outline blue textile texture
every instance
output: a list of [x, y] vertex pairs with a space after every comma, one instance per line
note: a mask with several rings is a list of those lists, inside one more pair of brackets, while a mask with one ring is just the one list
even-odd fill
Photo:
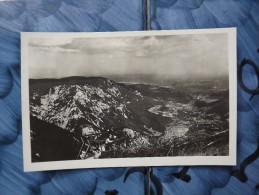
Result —
[[[122, 31], [145, 30], [145, 0], [9, 0], [0, 2], [0, 195], [40, 194], [44, 195], [69, 194], [94, 194], [101, 195], [110, 190], [110, 194], [134, 195], [141, 195], [145, 193], [145, 183], [147, 172], [151, 170], [151, 194], [195, 194], [199, 195], [214, 194], [252, 194], [259, 194], [259, 160], [258, 156], [259, 126], [259, 94], [253, 96], [245, 91], [238, 84], [238, 88], [237, 166], [233, 167], [214, 166], [186, 167], [145, 167], [141, 169], [127, 168], [90, 169], [23, 173], [21, 120], [20, 59], [20, 32], [26, 31], [33, 32], [55, 32]], [[150, 0], [150, 26], [151, 30], [237, 27], [237, 46], [238, 53], [237, 66], [239, 66], [244, 58], [252, 60], [259, 69], [259, 0]], [[243, 78], [246, 85], [256, 89], [258, 82], [257, 74], [251, 67], [244, 69]]]

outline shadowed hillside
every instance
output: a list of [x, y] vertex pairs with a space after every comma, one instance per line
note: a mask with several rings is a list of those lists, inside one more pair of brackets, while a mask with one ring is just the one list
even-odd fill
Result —
[[[228, 155], [228, 144], [229, 126], [228, 122], [229, 112], [228, 91], [226, 87], [226, 81], [215, 80], [198, 82], [184, 82], [165, 87], [151, 84], [131, 83], [120, 83], [101, 77], [70, 77], [59, 79], [30, 79], [30, 106], [33, 154], [33, 159], [48, 160], [57, 160], [76, 159], [83, 148], [79, 149], [80, 139], [84, 138], [86, 144], [90, 141], [98, 146], [90, 151], [89, 155], [94, 153], [100, 158], [111, 158], [155, 156], [210, 155]], [[111, 134], [115, 137], [109, 147], [105, 143]], [[102, 147], [104, 148], [100, 156], [95, 152]], [[69, 151], [65, 155], [61, 150]], [[114, 130], [110, 131], [113, 126]], [[89, 148], [84, 151], [89, 151]]]
[[153, 114], [147, 110], [157, 104], [164, 104], [161, 100], [143, 95], [136, 89], [130, 89], [105, 78], [97, 77], [91, 77], [87, 78], [81, 77], [68, 77], [70, 78], [58, 79], [50, 79], [30, 80], [30, 109], [32, 115], [40, 119], [56, 125], [80, 135], [92, 130], [96, 132], [104, 131], [112, 125], [114, 126], [131, 128], [139, 132], [147, 131], [144, 126], [160, 132], [164, 131], [169, 119]]
[[78, 151], [81, 145], [80, 141], [80, 137], [76, 137], [72, 134], [57, 126], [41, 120], [31, 116], [30, 119], [30, 123], [32, 131], [31, 136], [32, 159], [33, 162], [44, 161], [72, 160], [76, 159]]

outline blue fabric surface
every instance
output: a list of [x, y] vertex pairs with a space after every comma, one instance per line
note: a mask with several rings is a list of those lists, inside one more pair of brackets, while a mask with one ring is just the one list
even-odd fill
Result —
[[[133, 173], [128, 177], [126, 182], [123, 181], [125, 173], [130, 168], [94, 169], [23, 173], [22, 148], [20, 74], [20, 37], [19, 32], [25, 31], [68, 32], [103, 31], [119, 31], [144, 30], [145, 22], [145, 9], [144, 0], [39, 0], [15, 0], [13, 1], [0, 1], [0, 195], [20, 194], [103, 194], [107, 190], [115, 189], [121, 194], [144, 194], [145, 175], [141, 173]], [[177, 178], [171, 174], [181, 171], [183, 167], [153, 167], [152, 172], [162, 182], [163, 194], [195, 194], [199, 195], [208, 194], [259, 194], [259, 190], [255, 188], [259, 181], [259, 158], [246, 167], [245, 172], [248, 178], [247, 182], [242, 182], [231, 174], [232, 170], [239, 169], [242, 162], [257, 149], [259, 134], [259, 94], [250, 100], [251, 95], [247, 93], [238, 86], [238, 125], [237, 132], [238, 136], [237, 161], [237, 167], [190, 167], [186, 172], [192, 179], [188, 182]], [[245, 58], [251, 59], [259, 66], [259, 55], [257, 51], [259, 47], [259, 0], [150, 0], [151, 6], [151, 30], [178, 29], [213, 28], [226, 27], [237, 27], [238, 55], [238, 64]], [[248, 86], [255, 87], [258, 82], [255, 73], [252, 69], [246, 68], [244, 75], [244, 81]], [[154, 184], [151, 189], [155, 192]]]

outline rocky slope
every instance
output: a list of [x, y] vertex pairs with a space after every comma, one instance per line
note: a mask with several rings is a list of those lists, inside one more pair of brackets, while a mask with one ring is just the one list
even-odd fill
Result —
[[130, 128], [142, 133], [148, 133], [147, 129], [151, 128], [156, 131], [161, 132], [165, 131], [165, 125], [168, 123], [169, 119], [155, 114], [147, 110], [158, 104], [160, 105], [164, 103], [157, 98], [144, 96], [136, 89], [130, 88], [105, 78], [99, 77], [68, 77], [70, 78], [56, 79], [46, 79], [30, 80], [30, 109], [31, 115], [39, 119], [56, 125], [71, 132], [81, 135], [89, 134], [99, 132], [104, 132], [112, 125], [116, 127]]

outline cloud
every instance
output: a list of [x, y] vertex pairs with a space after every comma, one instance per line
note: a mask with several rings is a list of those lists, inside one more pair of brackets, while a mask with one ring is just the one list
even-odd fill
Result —
[[158, 75], [191, 76], [198, 76], [202, 74], [212, 75], [226, 75], [228, 72], [227, 34], [221, 33], [215, 34], [176, 35], [158, 36], [135, 36], [129, 37], [89, 38], [49, 39], [39, 39], [30, 41], [30, 48], [29, 52], [30, 64], [30, 76], [35, 78], [40, 77], [62, 77], [79, 75], [82, 76], [96, 76], [120, 74], [154, 74]]
[[65, 49], [61, 47], [57, 46], [49, 46], [39, 47], [41, 48], [33, 46], [29, 48], [29, 51], [32, 52], [39, 52], [43, 53], [41, 52], [55, 53], [59, 55], [59, 54], [64, 53], [79, 53], [80, 51], [81, 50], [71, 49]]
[[76, 53], [81, 52], [77, 49], [64, 48], [63, 46], [67, 44], [72, 42], [73, 39], [50, 39], [42, 38], [38, 39], [34, 38], [36, 39], [31, 39], [29, 42], [29, 47], [30, 51], [35, 50], [33, 51], [43, 52], [60, 53]]
[[67, 44], [70, 44], [73, 40], [73, 38], [34, 38], [29, 40], [29, 46], [40, 47], [47, 47], [54, 46], [52, 47], [65, 45]]

